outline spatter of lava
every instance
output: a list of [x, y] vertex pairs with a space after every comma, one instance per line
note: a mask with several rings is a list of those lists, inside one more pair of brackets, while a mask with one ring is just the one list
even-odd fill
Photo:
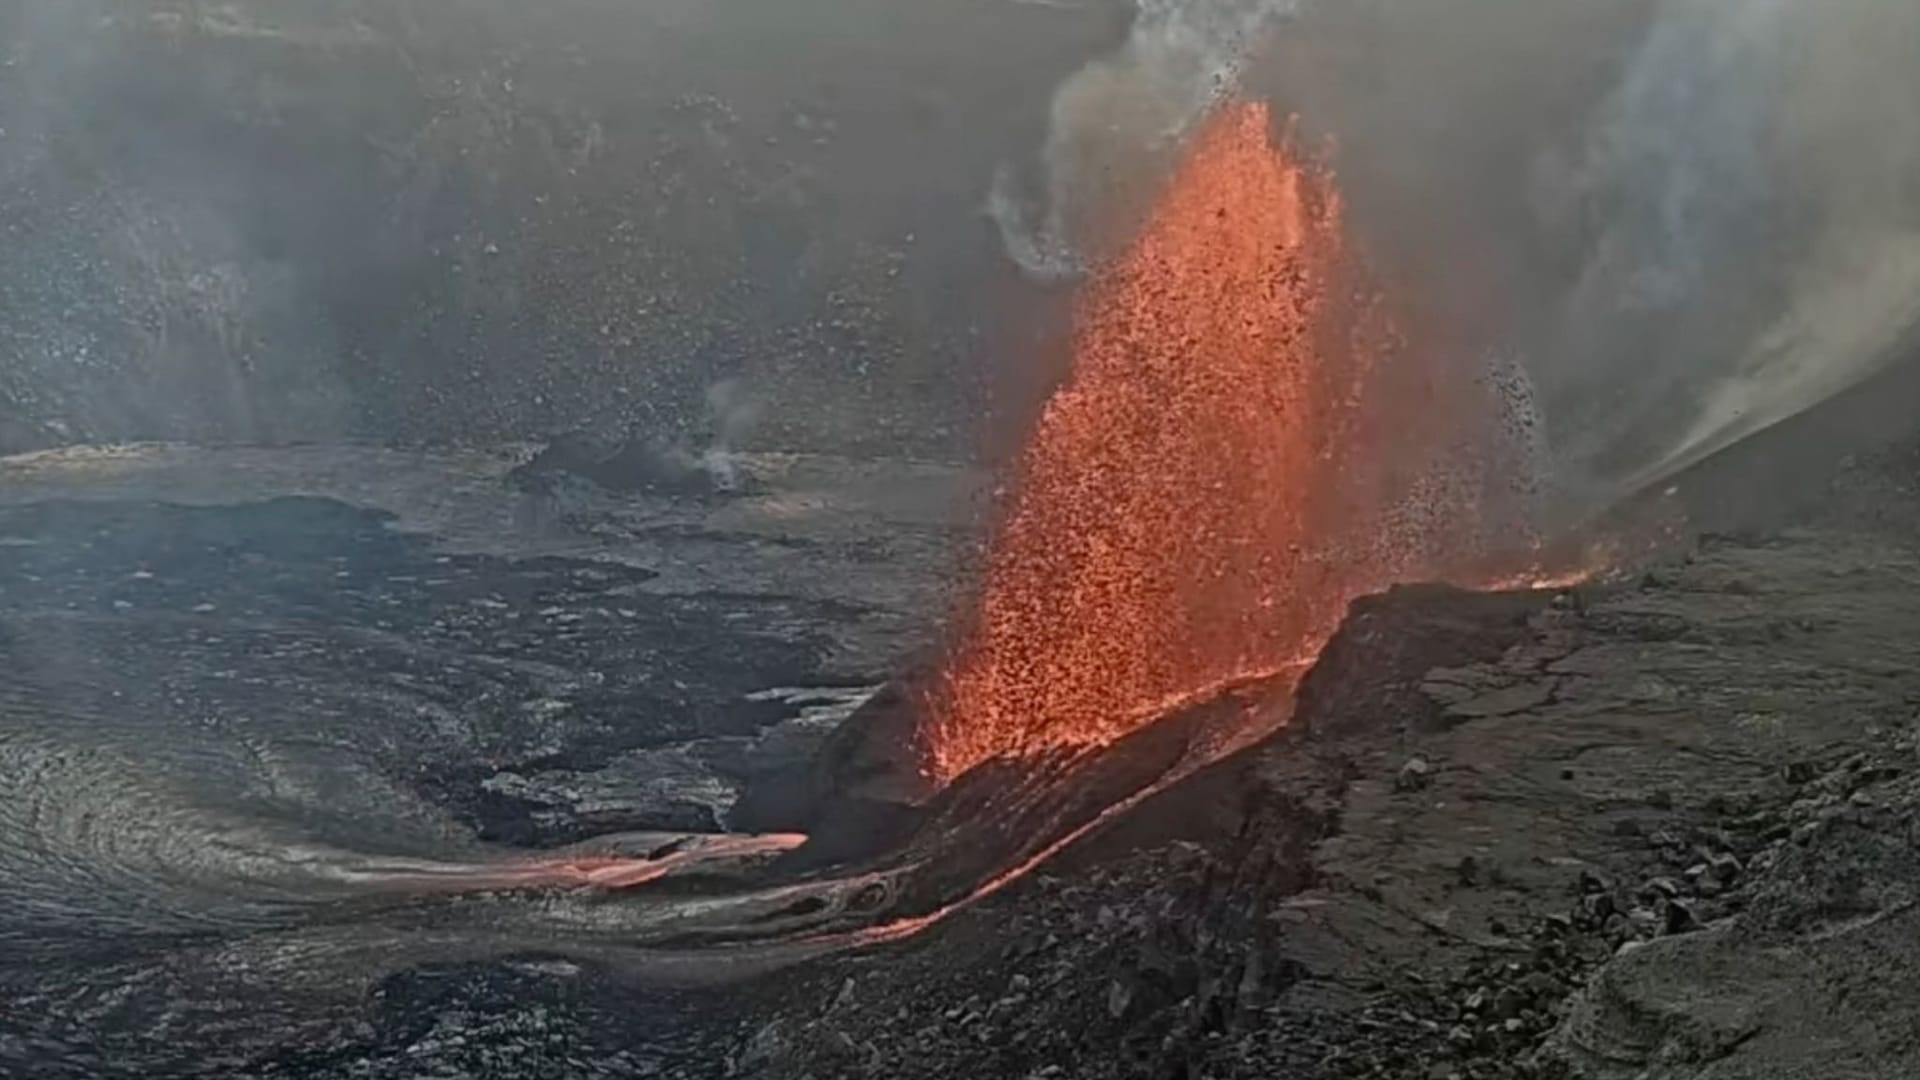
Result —
[[1441, 362], [1405, 342], [1347, 248], [1341, 198], [1328, 171], [1299, 160], [1288, 139], [1274, 140], [1268, 109], [1256, 103], [1226, 104], [1199, 134], [1134, 242], [1088, 284], [1077, 311], [1071, 372], [1040, 415], [1012, 481], [1012, 496], [991, 545], [981, 593], [942, 677], [929, 692], [922, 729], [930, 778], [944, 784], [987, 759], [1110, 743], [1206, 688], [1300, 664], [1317, 654], [1353, 597], [1405, 579], [1438, 577], [1479, 557], [1495, 524], [1489, 509], [1512, 464], [1478, 433], [1497, 426], [1499, 403], [1485, 380], [1439, 370]]

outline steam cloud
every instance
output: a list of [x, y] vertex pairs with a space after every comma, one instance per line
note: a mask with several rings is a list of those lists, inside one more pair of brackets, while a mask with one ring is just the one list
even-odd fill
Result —
[[1234, 85], [1253, 47], [1271, 24], [1297, 9], [1294, 0], [1138, 0], [1138, 13], [1127, 41], [1116, 54], [1090, 63], [1059, 86], [1051, 103], [1049, 133], [1040, 157], [1040, 200], [1024, 198], [1016, 171], [1006, 167], [996, 175], [988, 200], [989, 213], [999, 227], [1009, 255], [1029, 274], [1044, 281], [1077, 277], [1107, 232], [1100, 225], [1133, 204], [1194, 124], [1223, 91]]
[[[1146, 0], [1122, 49], [1073, 75], [1054, 96], [1036, 196], [1023, 201], [1011, 170], [997, 178], [989, 202], [1013, 260], [1038, 278], [1070, 277], [1139, 211], [1132, 184], [1151, 187], [1172, 149], [1220, 91], [1237, 81], [1335, 138], [1363, 244], [1388, 267], [1396, 296], [1452, 315], [1467, 351], [1517, 355], [1542, 429], [1539, 463], [1562, 514], [1590, 514], [1866, 379], [1903, 356], [1920, 324], [1920, 28], [1920, 7], [1907, 0], [1653, 0], [1602, 6], [1582, 0], [1446, 0], [1420, 5], [1374, 0], [1314, 4]], [[1462, 278], [1486, 295], [1459, 302]]]
[[764, 404], [739, 378], [724, 379], [709, 386], [705, 395], [712, 428], [712, 440], [700, 459], [718, 489], [730, 491], [738, 488], [741, 482], [738, 465], [739, 446], [749, 438], [761, 419]]
[[1778, 0], [1668, 0], [1658, 10], [1620, 82], [1598, 109], [1570, 190], [1547, 191], [1542, 203], [1560, 214], [1606, 207], [1588, 259], [1565, 299], [1557, 335], [1539, 355], [1563, 465], [1597, 496], [1627, 494], [1839, 392], [1889, 363], [1920, 316], [1920, 79], [1920, 7], [1897, 0], [1851, 0], [1815, 5]]

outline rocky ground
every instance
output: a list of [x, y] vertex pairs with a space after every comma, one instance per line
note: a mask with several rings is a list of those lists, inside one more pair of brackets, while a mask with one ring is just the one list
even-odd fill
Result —
[[[1756, 536], [1713, 536], [1628, 580], [1564, 593], [1492, 597], [1417, 587], [1361, 602], [1301, 690], [1296, 721], [1275, 740], [1189, 779], [1016, 884], [915, 936], [742, 981], [665, 986], [606, 958], [534, 950], [413, 962], [318, 1004], [251, 1005], [226, 995], [198, 1014], [152, 997], [195, 993], [204, 972], [232, 975], [246, 953], [191, 937], [69, 970], [1, 968], [0, 1067], [33, 1075], [897, 1077], [1893, 1078], [1920, 1070], [1916, 840], [1920, 840], [1920, 614], [1910, 449], [1850, 462], [1812, 518]], [[964, 504], [970, 477], [915, 467], [766, 459], [754, 494], [696, 504], [572, 492], [535, 506], [502, 494], [513, 459], [407, 460], [373, 451], [146, 450], [15, 459], [5, 505], [9, 647], [15, 658], [100, 656], [55, 688], [151, 686], [140, 702], [161, 730], [207, 716], [260, 742], [286, 736], [249, 714], [293, 686], [306, 723], [380, 703], [372, 728], [421, 733], [383, 752], [467, 761], [403, 785], [462, 830], [531, 845], [687, 810], [630, 793], [699, 790], [695, 769], [648, 788], [660, 763], [691, 759], [731, 793], [754, 777], [720, 768], [719, 745], [789, 760], [808, 754], [862, 685], [901, 663], [968, 530], [932, 508]], [[209, 641], [219, 615], [243, 616], [248, 649]], [[498, 514], [521, 523], [511, 558], [501, 552]], [[428, 710], [409, 728], [391, 704]], [[663, 686], [634, 671], [685, 671]], [[531, 721], [525, 704], [564, 701]]]
[[[1541, 607], [1515, 627], [1513, 607], [1450, 594], [1394, 595], [1360, 608], [1307, 690], [1303, 714], [1285, 738], [1142, 811], [1142, 829], [1187, 838], [1127, 853], [1127, 828], [1044, 878], [891, 954], [848, 959], [820, 978], [844, 980], [838, 1004], [758, 1031], [743, 1050], [775, 1075], [1161, 1075], [1266, 1077], [1907, 1076], [1916, 1066], [1914, 969], [1915, 829], [1920, 822], [1911, 598], [1920, 566], [1910, 551], [1810, 532], [1755, 545], [1721, 542], [1616, 593]], [[1347, 679], [1383, 680], [1356, 698]]]
[[846, 958], [812, 977], [805, 1008], [749, 1033], [736, 1059], [747, 1073], [782, 1076], [1591, 1077], [1907, 1077], [1920, 1068], [1915, 899], [1920, 898], [1920, 672], [1914, 664], [1919, 577], [1910, 447], [1848, 463], [1818, 515], [1829, 528], [1792, 528], [1760, 538], [1717, 537], [1627, 583], [1517, 601], [1411, 589], [1361, 603], [1302, 691], [1300, 716], [1276, 742], [1191, 781], [1034, 881], [888, 953]]

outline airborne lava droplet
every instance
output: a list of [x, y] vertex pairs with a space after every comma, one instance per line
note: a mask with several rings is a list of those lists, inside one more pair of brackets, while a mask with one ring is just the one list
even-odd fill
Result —
[[1468, 380], [1443, 380], [1403, 342], [1346, 248], [1341, 201], [1330, 175], [1274, 142], [1265, 106], [1232, 102], [1209, 119], [1133, 244], [1091, 281], [1077, 311], [1072, 371], [1037, 420], [990, 551], [982, 591], [941, 680], [929, 691], [923, 728], [929, 774], [943, 784], [988, 759], [1110, 743], [1154, 718], [1157, 706], [1248, 675], [1282, 669], [1315, 656], [1354, 596], [1415, 575], [1431, 576], [1477, 541], [1487, 465], [1456, 448], [1456, 436], [1490, 405]]

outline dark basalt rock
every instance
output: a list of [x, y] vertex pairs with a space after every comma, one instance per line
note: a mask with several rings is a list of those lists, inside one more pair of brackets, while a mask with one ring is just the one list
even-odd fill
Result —
[[791, 769], [761, 777], [747, 787], [729, 815], [729, 827], [742, 832], [798, 831], [808, 834], [811, 842], [795, 858], [821, 866], [883, 851], [903, 841], [924, 819], [924, 805], [932, 790], [920, 772], [913, 687], [919, 684], [909, 678], [891, 682], [839, 726], [812, 761], [796, 763]]

